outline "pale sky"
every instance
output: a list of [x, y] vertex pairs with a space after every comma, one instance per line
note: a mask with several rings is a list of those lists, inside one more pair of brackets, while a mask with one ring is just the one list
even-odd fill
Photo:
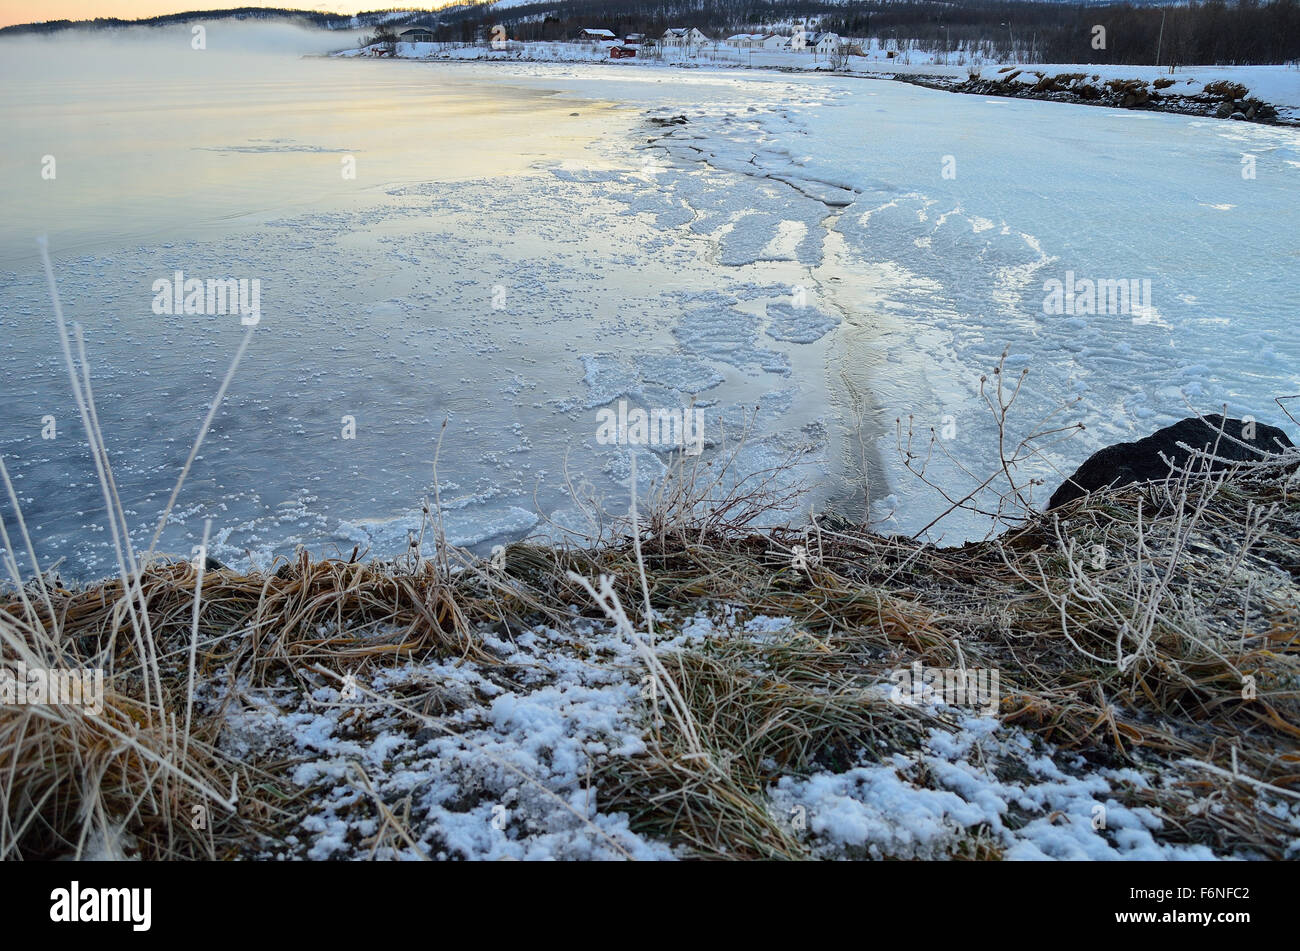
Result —
[[[248, 6], [279, 7], [350, 14], [362, 10], [382, 9], [397, 4], [397, 0], [297, 0], [283, 0], [279, 2], [260, 2], [256, 0], [142, 0], [0, 0], [0, 27], [21, 23], [65, 19], [77, 20], [110, 17], [133, 19], [197, 9], [235, 8]], [[436, 0], [412, 3], [414, 7], [439, 5]]]

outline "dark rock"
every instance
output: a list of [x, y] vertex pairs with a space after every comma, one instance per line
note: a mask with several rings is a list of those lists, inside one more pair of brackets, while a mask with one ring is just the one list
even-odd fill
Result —
[[217, 559], [211, 556], [205, 556], [205, 571], [223, 571], [230, 569]]
[[[1106, 487], [1161, 480], [1170, 474], [1170, 466], [1161, 457], [1161, 453], [1179, 468], [1186, 463], [1190, 453], [1176, 445], [1182, 443], [1195, 448], [1214, 449], [1216, 458], [1208, 463], [1208, 470], [1219, 471], [1234, 462], [1253, 461], [1294, 446], [1286, 434], [1279, 428], [1260, 423], [1254, 423], [1254, 439], [1247, 439], [1249, 424], [1242, 420], [1208, 414], [1204, 419], [1188, 418], [1135, 442], [1121, 443], [1099, 450], [1053, 493], [1048, 504], [1049, 510]], [[1244, 446], [1232, 439], [1249, 444]]]
[[1217, 118], [1228, 118], [1233, 112], [1233, 104], [1230, 102], [1221, 102], [1216, 108], [1213, 115]]

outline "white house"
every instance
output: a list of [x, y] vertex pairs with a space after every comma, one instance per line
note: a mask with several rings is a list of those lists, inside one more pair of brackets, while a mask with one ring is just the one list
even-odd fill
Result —
[[756, 47], [767, 50], [788, 50], [790, 46], [790, 38], [788, 37], [775, 34], [769, 34], [762, 37]]
[[662, 39], [662, 45], [680, 47], [701, 47], [711, 42], [709, 38], [699, 30], [695, 28], [670, 28], [665, 33]]
[[833, 53], [841, 44], [840, 38], [834, 33], [822, 33], [798, 30], [790, 40], [790, 48], [795, 51], [811, 51], [823, 54]]
[[812, 44], [817, 52], [824, 55], [828, 55], [834, 53], [839, 48], [841, 41], [838, 35], [830, 32], [817, 35]]

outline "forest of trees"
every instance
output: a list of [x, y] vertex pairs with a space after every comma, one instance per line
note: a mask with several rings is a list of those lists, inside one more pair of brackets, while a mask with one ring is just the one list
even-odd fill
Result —
[[[1217, 65], [1281, 63], [1300, 60], [1300, 0], [1211, 0], [1177, 5], [1043, 2], [1039, 0], [966, 0], [952, 3], [935, 0], [885, 0], [839, 3], [822, 0], [550, 0], [494, 11], [488, 6], [470, 3], [414, 17], [433, 28], [439, 41], [466, 43], [481, 41], [497, 23], [505, 26], [510, 37], [526, 41], [572, 39], [583, 27], [607, 28], [620, 35], [636, 32], [657, 36], [670, 26], [697, 27], [714, 38], [797, 21], [846, 36], [912, 42], [921, 48], [952, 51], [979, 47], [998, 57], [1047, 62], [1117, 64], [1186, 64]], [[170, 15], [139, 22], [162, 24], [228, 17], [243, 19], [292, 18], [333, 30], [375, 26], [385, 15], [382, 10], [361, 14], [359, 20], [316, 12], [239, 8]], [[0, 33], [46, 32], [75, 26], [66, 20], [8, 28]], [[1093, 43], [1094, 26], [1105, 26], [1106, 45], [1100, 49]], [[127, 25], [121, 20], [102, 20], [80, 25], [108, 27]]]
[[[996, 50], [1015, 50], [1039, 62], [1152, 65], [1159, 50], [1161, 63], [1229, 65], [1290, 62], [1300, 58], [1300, 4], [1293, 0], [1276, 0], [1270, 3], [1243, 0], [1235, 4], [1212, 0], [1175, 6], [1090, 5], [1002, 2], [953, 4], [924, 3], [852, 4], [839, 13], [821, 16], [822, 27], [849, 36], [905, 37], [919, 39], [926, 48], [956, 50], [960, 44], [991, 43]], [[1093, 26], [1106, 27], [1106, 49], [1093, 48]]]
[[[505, 25], [511, 37], [527, 41], [569, 39], [584, 27], [608, 28], [621, 35], [635, 31], [657, 36], [670, 26], [696, 27], [713, 37], [758, 30], [769, 24], [798, 20], [845, 36], [915, 42], [922, 48], [955, 50], [980, 45], [995, 53], [1048, 62], [1138, 65], [1160, 63], [1231, 65], [1292, 62], [1300, 59], [1300, 1], [1289, 0], [1188, 3], [1184, 5], [1078, 4], [985, 0], [951, 3], [917, 0], [835, 3], [812, 0], [779, 0], [772, 2], [714, 0], [664, 1], [651, 6], [634, 0], [571, 0], [562, 4], [538, 3], [496, 12], [465, 9], [446, 17], [436, 33], [447, 42], [470, 42], [497, 23]], [[1105, 48], [1094, 48], [1094, 26], [1105, 26]]]

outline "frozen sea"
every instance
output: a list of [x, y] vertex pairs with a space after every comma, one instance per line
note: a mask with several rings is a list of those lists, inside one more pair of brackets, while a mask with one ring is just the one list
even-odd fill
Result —
[[[896, 419], [937, 440], [931, 475], [957, 488], [996, 470], [996, 432], [979, 386], [1008, 346], [1010, 371], [1029, 369], [1009, 429], [1023, 435], [1054, 410], [1088, 428], [1026, 466], [1039, 502], [1091, 451], [1201, 410], [1286, 422], [1273, 398], [1300, 393], [1292, 318], [1300, 269], [1300, 131], [1244, 123], [959, 95], [875, 79], [605, 64], [429, 64], [301, 57], [341, 45], [340, 39], [265, 27], [231, 27], [194, 52], [186, 32], [58, 44], [26, 39], [0, 45], [0, 200], [7, 212], [0, 240], [0, 444], [42, 565], [87, 578], [115, 570], [102, 499], [69, 387], [34, 239], [48, 233], [66, 315], [83, 326], [100, 422], [135, 542], [146, 543], [245, 328], [236, 314], [155, 314], [153, 282], [174, 276], [259, 279], [261, 321], [163, 536], [162, 550], [187, 557], [210, 517], [216, 557], [242, 568], [294, 549], [399, 555], [434, 489], [434, 453], [449, 539], [478, 549], [529, 534], [587, 527], [572, 492], [619, 513], [626, 507], [629, 449], [598, 442], [597, 413], [619, 407], [702, 409], [707, 458], [734, 453], [738, 473], [795, 461], [788, 477], [810, 489], [791, 520], [815, 506], [914, 532], [947, 506], [900, 465]], [[1134, 280], [1150, 294], [1132, 313], [1047, 313], [1045, 282]], [[930, 533], [950, 543], [985, 534], [979, 517], [953, 517]], [[673, 464], [670, 450], [635, 449], [643, 487]]]

